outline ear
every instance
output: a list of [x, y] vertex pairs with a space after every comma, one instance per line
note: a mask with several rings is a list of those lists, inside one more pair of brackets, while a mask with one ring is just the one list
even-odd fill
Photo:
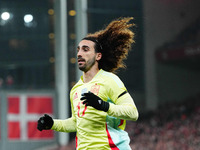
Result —
[[102, 53], [97, 53], [96, 58], [97, 62], [98, 61], [102, 58]]

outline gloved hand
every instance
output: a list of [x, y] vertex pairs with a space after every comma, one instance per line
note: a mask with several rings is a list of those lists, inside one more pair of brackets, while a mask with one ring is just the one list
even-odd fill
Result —
[[40, 117], [38, 121], [37, 128], [37, 129], [41, 131], [44, 130], [48, 130], [52, 128], [50, 127], [52, 127], [54, 122], [52, 118], [53, 117], [48, 116], [50, 115], [44, 114], [44, 116]]
[[79, 100], [83, 100], [83, 104], [86, 104], [86, 106], [91, 106], [98, 110], [101, 110], [107, 112], [109, 108], [109, 103], [102, 100], [101, 98], [89, 91], [88, 93], [83, 93], [81, 99]]

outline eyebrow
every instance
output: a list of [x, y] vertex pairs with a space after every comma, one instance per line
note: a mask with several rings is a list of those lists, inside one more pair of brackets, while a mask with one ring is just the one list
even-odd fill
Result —
[[[91, 48], [89, 46], [85, 45], [81, 46], [84, 48]], [[77, 46], [77, 49], [80, 49], [80, 46]]]

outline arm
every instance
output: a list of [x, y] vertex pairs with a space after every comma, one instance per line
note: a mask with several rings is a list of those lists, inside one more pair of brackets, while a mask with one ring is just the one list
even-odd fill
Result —
[[94, 94], [90, 92], [86, 93], [84, 93], [82, 98], [80, 99], [83, 100], [83, 104], [86, 104], [86, 106], [91, 106], [98, 110], [104, 111], [108, 113], [109, 116], [117, 117], [118, 118], [127, 120], [131, 120], [136, 121], [138, 118], [138, 112], [133, 100], [130, 95], [126, 92], [123, 92], [123, 94], [120, 94], [115, 102], [115, 104], [104, 101], [101, 98]]
[[[122, 119], [135, 121], [137, 120], [139, 116], [138, 111], [133, 99], [129, 93], [128, 93], [126, 88], [121, 80], [116, 76], [114, 76], [109, 80], [111, 83], [105, 87], [107, 87], [108, 94], [108, 98], [109, 97], [111, 101], [110, 106], [108, 112], [107, 112], [109, 116], [118, 117], [116, 118]], [[110, 86], [111, 85], [113, 86]]]
[[54, 123], [51, 129], [56, 131], [63, 132], [76, 132], [76, 119], [74, 114], [74, 110], [72, 101], [71, 100], [71, 105], [72, 117], [64, 120], [56, 119], [54, 119]]
[[52, 117], [46, 114], [44, 116], [40, 117], [39, 121], [38, 119], [38, 124], [37, 126], [38, 130], [42, 131], [43, 130], [47, 130], [51, 129], [56, 131], [65, 132], [75, 132], [76, 130], [76, 119], [74, 115], [74, 111], [72, 101], [71, 103], [72, 117], [64, 120], [52, 119]]
[[109, 116], [117, 117], [118, 118], [122, 119], [135, 121], [137, 120], [139, 116], [138, 111], [132, 98], [129, 93], [127, 93], [121, 96], [117, 99], [115, 104], [111, 103], [108, 104], [110, 104], [108, 112], [107, 112]]
[[73, 117], [63, 120], [54, 119], [54, 123], [51, 129], [56, 131], [63, 132], [76, 132], [76, 122], [74, 117]]
[[44, 116], [40, 117], [38, 121], [37, 128], [37, 129], [41, 131], [43, 130], [47, 130], [51, 129], [56, 131], [65, 132], [75, 132], [76, 130], [76, 121], [74, 116], [72, 114], [72, 117], [64, 120], [52, 119], [52, 117], [47, 114], [44, 114]]

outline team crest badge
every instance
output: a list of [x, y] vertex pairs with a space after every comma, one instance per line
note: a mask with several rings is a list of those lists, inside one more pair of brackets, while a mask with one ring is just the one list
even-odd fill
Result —
[[92, 86], [90, 91], [95, 94], [98, 95], [100, 87], [100, 84], [99, 86], [96, 82], [96, 84]]

